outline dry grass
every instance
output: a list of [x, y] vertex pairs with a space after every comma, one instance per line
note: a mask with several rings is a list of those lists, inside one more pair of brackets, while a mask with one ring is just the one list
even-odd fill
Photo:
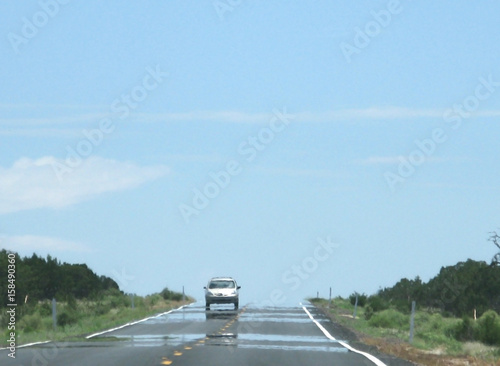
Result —
[[492, 361], [484, 360], [472, 355], [462, 356], [451, 356], [444, 354], [446, 350], [440, 349], [429, 351], [421, 350], [411, 346], [406, 342], [390, 340], [378, 338], [373, 338], [361, 336], [361, 341], [369, 345], [374, 346], [381, 352], [399, 357], [400, 358], [413, 362], [419, 365], [432, 366], [500, 366], [500, 361]]

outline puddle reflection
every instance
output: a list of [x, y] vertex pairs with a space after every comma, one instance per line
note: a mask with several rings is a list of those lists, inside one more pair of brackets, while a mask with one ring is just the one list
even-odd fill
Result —
[[207, 310], [205, 313], [206, 320], [215, 319], [228, 320], [232, 319], [236, 319], [238, 312], [237, 310], [217, 309], [215, 310]]

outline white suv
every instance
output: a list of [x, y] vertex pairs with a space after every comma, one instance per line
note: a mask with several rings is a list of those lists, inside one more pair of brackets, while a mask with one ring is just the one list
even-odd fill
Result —
[[239, 297], [238, 290], [242, 287], [237, 285], [236, 281], [230, 277], [213, 277], [204, 288], [205, 290], [206, 310], [209, 310], [211, 304], [226, 304], [230, 303], [234, 304], [234, 308], [238, 310], [239, 302]]

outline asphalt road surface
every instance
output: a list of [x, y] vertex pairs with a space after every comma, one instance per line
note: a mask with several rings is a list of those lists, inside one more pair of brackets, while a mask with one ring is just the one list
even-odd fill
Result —
[[46, 343], [17, 349], [16, 359], [9, 358], [7, 350], [0, 350], [0, 365], [33, 366], [50, 366], [158, 365], [189, 366], [202, 365], [250, 365], [336, 365], [340, 366], [387, 365], [400, 365], [396, 362], [384, 363], [368, 354], [356, 353], [357, 349], [348, 349], [350, 345], [334, 336], [330, 322], [312, 306], [282, 307], [267, 308], [248, 305], [236, 311], [230, 306], [213, 306], [212, 310], [206, 312], [202, 303], [196, 303], [180, 309], [141, 321], [135, 324], [92, 336], [83, 342]]

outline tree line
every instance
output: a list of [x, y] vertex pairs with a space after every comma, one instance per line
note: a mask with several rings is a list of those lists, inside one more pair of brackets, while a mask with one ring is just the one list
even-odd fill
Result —
[[[416, 301], [418, 308], [440, 309], [443, 313], [459, 317], [467, 316], [472, 317], [475, 310], [478, 317], [488, 310], [493, 310], [500, 314], [500, 265], [493, 261], [489, 264], [483, 261], [476, 261], [469, 259], [464, 262], [460, 262], [452, 266], [442, 267], [438, 274], [425, 283], [418, 276], [412, 280], [404, 278], [397, 282], [394, 286], [381, 289], [374, 295], [369, 297], [365, 295], [358, 295], [358, 302], [368, 304], [374, 312], [393, 307], [398, 310], [406, 313], [410, 311], [412, 301]], [[351, 302], [354, 301], [356, 293], [351, 296]]]
[[[108, 290], [114, 289], [119, 291], [119, 285], [112, 279], [105, 276], [99, 276], [96, 274], [84, 264], [74, 264], [62, 263], [49, 255], [45, 258], [34, 254], [30, 257], [21, 257], [15, 252], [15, 281], [16, 297], [18, 306], [22, 305], [27, 298], [29, 302], [55, 298], [63, 300], [72, 299], [94, 298]], [[7, 279], [8, 275], [8, 252], [4, 249], [0, 251], [0, 278]], [[4, 307], [7, 303], [7, 292], [8, 282], [5, 280], [0, 281], [0, 292], [2, 295], [2, 300], [0, 306]]]

